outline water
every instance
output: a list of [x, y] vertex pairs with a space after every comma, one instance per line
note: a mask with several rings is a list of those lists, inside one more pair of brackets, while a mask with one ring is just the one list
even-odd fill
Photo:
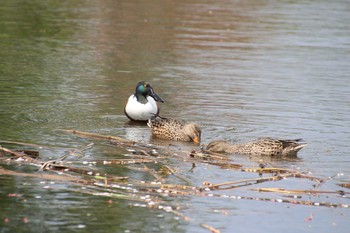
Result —
[[[91, 142], [62, 132], [57, 129], [72, 129], [120, 136], [148, 143], [151, 136], [146, 126], [129, 126], [123, 112], [125, 102], [139, 80], [148, 80], [166, 102], [161, 105], [161, 114], [203, 124], [202, 143], [207, 143], [214, 139], [224, 139], [234, 142], [246, 141], [265, 136], [288, 138], [302, 138], [310, 144], [299, 153], [299, 159], [292, 161], [272, 161], [273, 165], [305, 171], [322, 178], [334, 177], [320, 187], [325, 190], [343, 189], [335, 184], [350, 181], [350, 160], [348, 155], [350, 136], [350, 86], [349, 82], [350, 46], [350, 3], [346, 1], [210, 1], [73, 1], [2, 1], [0, 9], [0, 139], [38, 144], [44, 147], [40, 151], [43, 160], [58, 158], [72, 148], [78, 148]], [[111, 205], [107, 203], [108, 198], [93, 196], [76, 191], [76, 186], [61, 182], [49, 182], [38, 178], [1, 175], [0, 180], [0, 218], [1, 232], [45, 232], [62, 230], [74, 232], [125, 232], [207, 232], [198, 225], [204, 222], [226, 232], [311, 232], [346, 232], [349, 215], [349, 209], [315, 207], [256, 201], [189, 196], [172, 198], [169, 203], [183, 206], [182, 212], [193, 219], [189, 223], [166, 213], [152, 209], [131, 207], [127, 201], [115, 199]], [[258, 177], [254, 174], [223, 170], [213, 166], [198, 163], [193, 173], [186, 172], [191, 168], [191, 163], [178, 161], [182, 174], [195, 185], [200, 186], [204, 180], [217, 183]], [[96, 146], [85, 155], [91, 160], [122, 157], [125, 151], [95, 141]], [[259, 184], [253, 187], [282, 187], [292, 189], [312, 189], [313, 181], [296, 179], [288, 179], [283, 181]], [[284, 198], [281, 194], [251, 192], [248, 188], [216, 192], [232, 195]], [[117, 175], [147, 178], [141, 173], [119, 167], [99, 166], [100, 170]], [[310, 196], [310, 200], [349, 204], [348, 199], [336, 195]], [[37, 173], [37, 167], [12, 165], [2, 161], [0, 166], [20, 172]], [[246, 165], [257, 166], [248, 158], [238, 156], [235, 161]], [[3, 147], [18, 148], [16, 145], [1, 143]], [[312, 221], [304, 221], [312, 215]]]

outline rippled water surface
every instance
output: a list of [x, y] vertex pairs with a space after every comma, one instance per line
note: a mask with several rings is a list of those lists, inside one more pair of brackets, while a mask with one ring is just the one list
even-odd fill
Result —
[[[122, 109], [138, 81], [145, 80], [150, 82], [156, 91], [165, 101], [161, 106], [161, 115], [202, 123], [202, 144], [215, 139], [224, 139], [234, 142], [245, 142], [259, 137], [302, 138], [309, 144], [299, 152], [299, 159], [270, 161], [274, 166], [295, 169], [326, 179], [319, 189], [350, 191], [336, 184], [350, 182], [350, 81], [350, 3], [346, 1], [217, 1], [111, 1], [38, 1], [4, 0], [0, 5], [0, 133], [1, 146], [16, 149], [24, 147], [4, 141], [13, 141], [40, 145], [40, 154], [42, 161], [58, 158], [73, 148], [79, 148], [92, 141], [63, 133], [58, 129], [71, 129], [123, 137], [141, 142], [152, 142], [147, 126], [129, 125]], [[46, 181], [33, 177], [0, 175], [0, 232], [52, 232], [61, 230], [76, 232], [208, 232], [200, 224], [208, 224], [224, 232], [346, 232], [350, 213], [349, 208], [331, 208], [258, 201], [194, 196], [182, 196], [169, 198], [170, 205], [180, 205], [182, 213], [190, 217], [192, 221], [185, 221], [171, 214], [152, 209], [131, 206], [127, 200], [114, 200], [112, 205], [107, 203], [109, 198], [93, 196], [76, 190], [76, 186], [62, 182]], [[258, 174], [220, 169], [216, 166], [198, 163], [193, 172], [187, 172], [192, 167], [190, 162], [178, 162], [182, 175], [194, 185], [201, 186], [204, 181], [216, 183], [253, 178]], [[86, 155], [88, 160], [122, 158], [126, 151], [97, 141], [95, 145]], [[314, 182], [301, 179], [289, 179], [252, 187], [282, 187], [290, 189], [313, 189]], [[143, 173], [119, 167], [95, 167], [103, 172], [142, 179], [151, 179]], [[222, 191], [223, 194], [275, 198], [286, 198], [281, 194], [254, 193], [248, 188]], [[331, 195], [309, 196], [310, 201], [350, 204], [349, 196]], [[38, 175], [37, 167], [14, 164], [1, 160], [1, 168]], [[234, 162], [257, 167], [256, 161], [238, 155]]]

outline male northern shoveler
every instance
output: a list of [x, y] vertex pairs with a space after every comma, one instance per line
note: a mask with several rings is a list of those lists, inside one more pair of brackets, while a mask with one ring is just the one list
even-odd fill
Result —
[[224, 140], [214, 141], [208, 144], [206, 148], [208, 151], [225, 153], [238, 154], [257, 156], [276, 156], [280, 157], [285, 156], [292, 157], [296, 157], [298, 151], [302, 149], [302, 148], [308, 144], [304, 143], [298, 143], [303, 139], [288, 140], [284, 140], [269, 138], [261, 138], [254, 141], [243, 144], [239, 144], [233, 145]]
[[152, 129], [152, 135], [158, 138], [170, 140], [181, 141], [192, 141], [198, 144], [200, 142], [201, 134], [201, 130], [198, 124], [192, 123], [186, 123], [182, 121], [176, 119], [170, 118], [166, 118], [155, 116], [148, 120], [147, 125]]
[[124, 109], [125, 114], [130, 120], [137, 121], [146, 121], [155, 115], [159, 115], [159, 107], [157, 102], [164, 102], [162, 98], [157, 95], [151, 85], [146, 82], [142, 81], [137, 84], [135, 94], [131, 95], [128, 99], [128, 101]]

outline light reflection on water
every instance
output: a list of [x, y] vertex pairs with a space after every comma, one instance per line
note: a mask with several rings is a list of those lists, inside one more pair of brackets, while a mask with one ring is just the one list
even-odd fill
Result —
[[[73, 129], [122, 136], [136, 141], [149, 142], [150, 134], [146, 126], [129, 126], [122, 110], [126, 100], [140, 80], [149, 80], [157, 92], [166, 102], [160, 106], [162, 115], [200, 122], [203, 126], [202, 142], [207, 143], [214, 139], [224, 139], [241, 142], [264, 136], [291, 138], [302, 138], [310, 144], [300, 152], [300, 159], [292, 161], [272, 161], [275, 165], [310, 172], [315, 176], [330, 177], [344, 172], [340, 179], [349, 180], [349, 134], [350, 130], [349, 73], [349, 17], [346, 1], [254, 2], [225, 1], [221, 2], [173, 1], [160, 2], [155, 0], [148, 3], [120, 1], [68, 3], [36, 2], [21, 7], [10, 1], [0, 8], [2, 25], [0, 60], [0, 103], [1, 139], [29, 142], [55, 148], [42, 150], [42, 156], [52, 159], [63, 155], [68, 149], [78, 147], [90, 141], [61, 133], [57, 129]], [[35, 200], [35, 195], [45, 195], [53, 209], [63, 205], [60, 218], [43, 223], [45, 229], [54, 231], [60, 228], [76, 231], [88, 222], [88, 229], [113, 227], [117, 231], [129, 229], [155, 231], [198, 232], [198, 226], [184, 224], [167, 216], [163, 219], [169, 226], [158, 226], [159, 217], [147, 210], [130, 209], [123, 201], [106, 212], [106, 200], [66, 191], [71, 187], [53, 185], [57, 191], [48, 192], [34, 185], [17, 191], [15, 185], [22, 186], [23, 182], [18, 178], [9, 179], [1, 177], [0, 182], [4, 187], [2, 195], [12, 192], [23, 192], [28, 198], [27, 206], [34, 206], [41, 214], [33, 215], [38, 221], [53, 210], [42, 206], [45, 201]], [[310, 226], [315, 229], [344, 232], [345, 220], [339, 216], [348, 216], [348, 211], [323, 209], [308, 207], [281, 207], [273, 203], [236, 201], [229, 205], [225, 201], [193, 197], [173, 201], [185, 205], [185, 212], [195, 219], [202, 219], [229, 233], [233, 228], [239, 232], [279, 231], [278, 222], [289, 218], [290, 232], [307, 231]], [[205, 165], [199, 165], [194, 173], [184, 174], [196, 185], [202, 185], [203, 180], [221, 182], [235, 179], [256, 178], [255, 174], [225, 171]], [[97, 144], [88, 158], [115, 158], [124, 152], [109, 146]], [[293, 189], [310, 188], [311, 183], [289, 182]], [[256, 165], [255, 161], [237, 155], [236, 163]], [[302, 222], [311, 212], [319, 214], [309, 226]], [[336, 190], [340, 188], [333, 183], [326, 183], [323, 189]], [[11, 203], [4, 209], [23, 208], [21, 204]], [[130, 171], [114, 169], [122, 175], [133, 175]], [[248, 190], [239, 190], [234, 194], [251, 195]], [[79, 208], [86, 208], [93, 216], [82, 214]], [[183, 163], [183, 170], [190, 170], [190, 164]], [[5, 212], [10, 216], [19, 217], [16, 212]], [[345, 200], [338, 198], [329, 198], [337, 203]], [[31, 214], [26, 206], [22, 216]], [[36, 184], [40, 181], [28, 179], [29, 183]], [[228, 216], [223, 213], [217, 210], [228, 210]], [[100, 227], [101, 218], [106, 225]], [[122, 218], [126, 211], [129, 218]], [[138, 223], [130, 226], [130, 220]], [[77, 207], [76, 213], [70, 206]]]

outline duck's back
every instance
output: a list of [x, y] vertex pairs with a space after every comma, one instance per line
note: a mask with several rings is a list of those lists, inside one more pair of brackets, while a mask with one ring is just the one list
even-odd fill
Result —
[[185, 136], [183, 132], [184, 123], [183, 122], [176, 119], [170, 118], [163, 118], [157, 117], [149, 120], [148, 125], [152, 130], [152, 134], [157, 137], [160, 138], [170, 140], [178, 140], [183, 141]]
[[262, 138], [251, 142], [241, 145], [240, 149], [240, 153], [243, 154], [247, 154], [255, 156], [261, 155], [264, 156], [281, 156], [283, 149], [283, 143], [278, 140], [273, 139], [269, 138]]
[[285, 140], [269, 138], [261, 138], [256, 140], [243, 145], [242, 144], [241, 151], [242, 153], [247, 154], [253, 155], [272, 156], [296, 156], [296, 153], [307, 144], [303, 144], [297, 143], [302, 139], [290, 140]]

